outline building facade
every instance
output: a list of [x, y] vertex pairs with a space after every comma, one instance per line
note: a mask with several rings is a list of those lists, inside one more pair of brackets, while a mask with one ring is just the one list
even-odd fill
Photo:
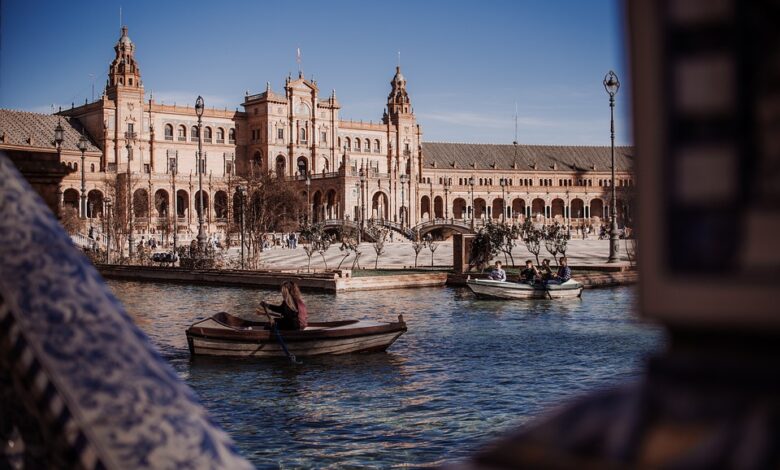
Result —
[[[112, 190], [118, 203], [126, 192], [133, 201], [122, 210], [129, 211], [137, 236], [158, 236], [162, 224], [174, 223], [181, 242], [195, 236], [201, 211], [198, 177], [202, 176], [204, 220], [208, 233], [223, 237], [232, 216], [231, 206], [236, 188], [243, 178], [258, 172], [269, 172], [298, 186], [308, 202], [312, 221], [376, 221], [401, 230], [417, 227], [446, 231], [474, 227], [489, 219], [521, 222], [529, 217], [541, 223], [555, 221], [573, 225], [601, 225], [609, 211], [610, 147], [495, 145], [422, 142], [422, 128], [415, 118], [405, 76], [397, 66], [382, 118], [376, 122], [343, 120], [336, 93], [322, 94], [316, 80], [288, 77], [281, 92], [274, 91], [268, 83], [264, 92], [244, 96], [243, 111], [205, 108], [200, 133], [195, 107], [158, 103], [146, 96], [134, 45], [123, 26], [109, 71], [105, 90], [99, 100], [62, 111], [46, 119], [61, 119], [90, 137], [89, 158], [84, 169], [90, 218], [103, 216], [105, 199]], [[616, 181], [620, 202], [633, 182], [631, 174], [633, 148], [616, 148]], [[62, 205], [77, 205], [81, 194], [81, 171], [74, 171], [63, 180]], [[61, 160], [78, 170], [81, 155], [68, 147]], [[621, 225], [631, 222], [623, 201], [617, 204]], [[20, 112], [3, 110], [4, 121], [14, 121]], [[6, 132], [25, 132], [0, 128], [0, 149]], [[198, 157], [199, 140], [203, 146], [203, 156]]]

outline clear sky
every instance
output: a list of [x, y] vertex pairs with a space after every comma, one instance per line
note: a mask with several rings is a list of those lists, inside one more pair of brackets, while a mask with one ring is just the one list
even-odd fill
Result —
[[514, 140], [515, 102], [518, 110], [518, 139], [521, 143], [609, 145], [609, 101], [601, 83], [606, 72], [613, 68], [622, 79], [616, 113], [617, 143], [630, 143], [630, 93], [621, 14], [617, 0], [477, 1], [246, 1], [191, 2], [90, 0], [78, 1], [4, 0], [0, 28], [0, 107], [44, 112], [91, 98], [93, 82], [96, 96], [100, 96], [119, 35], [119, 9], [134, 44], [147, 94], [153, 93], [155, 101], [192, 103], [200, 93], [208, 106], [238, 108], [245, 94], [263, 91], [267, 81], [279, 92], [288, 73], [297, 74], [296, 49], [301, 48], [303, 72], [316, 80], [324, 95], [335, 89], [342, 106], [342, 118], [378, 121], [382, 116], [399, 50], [414, 110], [427, 141], [510, 143]]

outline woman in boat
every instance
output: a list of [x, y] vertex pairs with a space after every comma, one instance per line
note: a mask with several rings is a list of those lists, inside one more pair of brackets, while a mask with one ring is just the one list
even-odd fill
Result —
[[[295, 282], [289, 281], [284, 281], [281, 286], [282, 303], [278, 305], [269, 304], [264, 301], [261, 302], [261, 306], [265, 309], [281, 314], [283, 316], [275, 322], [279, 329], [286, 330], [301, 330], [305, 329], [308, 323], [307, 310], [298, 286]], [[265, 310], [261, 313], [258, 309], [258, 314], [264, 314]]]

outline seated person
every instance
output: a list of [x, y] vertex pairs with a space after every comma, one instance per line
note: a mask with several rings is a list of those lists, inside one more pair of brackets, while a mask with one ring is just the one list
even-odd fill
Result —
[[539, 267], [540, 276], [542, 281], [548, 281], [553, 278], [553, 274], [549, 259], [544, 259], [540, 268]]
[[526, 260], [525, 264], [526, 268], [521, 271], [520, 276], [520, 282], [526, 282], [530, 284], [536, 280], [541, 278], [541, 275], [539, 271], [533, 264], [532, 260]]
[[489, 275], [489, 280], [502, 281], [506, 281], [506, 272], [502, 268], [502, 264], [500, 261], [496, 261], [494, 268]]
[[[307, 309], [297, 284], [291, 281], [284, 281], [281, 286], [282, 302], [280, 305], [269, 304], [264, 301], [261, 302], [261, 306], [265, 309], [281, 314], [281, 318], [275, 320], [277, 327], [282, 330], [302, 330], [306, 328], [307, 324]], [[264, 311], [262, 312], [258, 309], [256, 313], [261, 314], [268, 314]], [[271, 323], [275, 322], [270, 315], [268, 315]]]
[[554, 281], [559, 283], [563, 283], [571, 279], [572, 275], [571, 269], [568, 265], [566, 256], [560, 258], [559, 268], [557, 272], [553, 277]]

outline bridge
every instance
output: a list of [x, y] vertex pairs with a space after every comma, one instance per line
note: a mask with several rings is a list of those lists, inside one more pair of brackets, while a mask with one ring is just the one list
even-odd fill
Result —
[[[365, 221], [364, 233], [365, 235], [365, 228], [371, 225], [384, 227], [402, 235], [410, 240], [414, 237], [415, 231], [419, 233], [421, 237], [436, 230], [445, 229], [460, 233], [474, 233], [476, 229], [472, 229], [472, 223], [469, 219], [440, 218], [424, 221], [412, 227], [405, 227], [402, 223], [380, 218], [373, 218]], [[342, 230], [347, 229], [351, 231], [357, 232], [361, 226], [357, 221], [342, 219], [328, 219], [321, 222], [326, 230]], [[477, 220], [475, 224], [474, 228], [484, 225], [483, 220]]]

